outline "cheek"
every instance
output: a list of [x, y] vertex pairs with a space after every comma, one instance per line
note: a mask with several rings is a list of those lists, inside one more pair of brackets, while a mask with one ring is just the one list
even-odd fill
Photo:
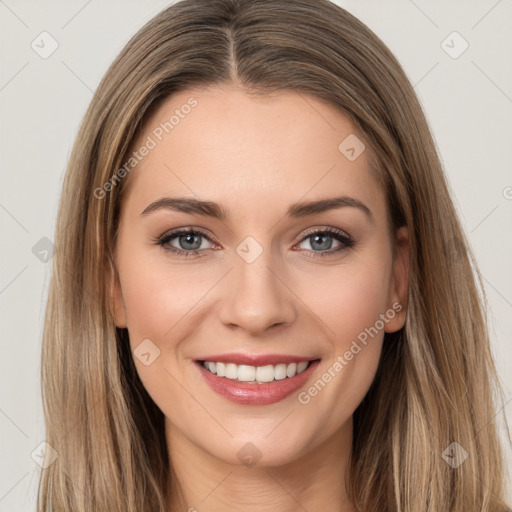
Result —
[[120, 266], [120, 273], [124, 299], [126, 308], [128, 328], [133, 345], [141, 338], [148, 338], [162, 341], [172, 336], [173, 328], [186, 317], [205, 293], [208, 288], [208, 282], [201, 278], [201, 272], [194, 271], [192, 266], [183, 265], [180, 269], [177, 265], [170, 265], [161, 254], [151, 262], [134, 254]]
[[380, 258], [366, 257], [351, 261], [346, 264], [328, 269], [323, 268], [316, 271], [314, 275], [310, 274], [307, 280], [299, 277], [297, 295], [302, 298], [311, 311], [321, 320], [325, 328], [326, 336], [334, 342], [339, 350], [356, 337], [365, 329], [374, 325], [381, 315], [386, 311], [391, 270], [391, 263], [390, 259], [383, 258], [380, 252]]
[[[153, 252], [159, 256], [153, 257], [134, 251], [127, 257], [119, 262], [119, 271], [125, 304], [130, 344], [136, 369], [146, 390], [165, 415], [173, 415], [173, 409], [168, 410], [170, 405], [169, 396], [178, 397], [183, 395], [183, 391], [175, 377], [176, 368], [174, 363], [179, 356], [180, 340], [184, 337], [189, 318], [193, 315], [193, 309], [205, 292], [206, 283], [190, 266], [184, 265], [180, 268], [167, 262], [159, 249]], [[150, 361], [147, 365], [139, 355], [150, 352]]]

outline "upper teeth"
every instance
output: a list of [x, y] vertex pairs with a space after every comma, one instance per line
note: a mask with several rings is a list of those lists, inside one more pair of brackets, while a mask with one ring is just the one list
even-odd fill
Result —
[[259, 367], [244, 365], [238, 365], [231, 363], [204, 361], [203, 366], [212, 373], [216, 374], [220, 377], [247, 382], [251, 382], [266, 383], [275, 380], [280, 380], [292, 377], [304, 371], [308, 365], [308, 362], [295, 363], [260, 366]]

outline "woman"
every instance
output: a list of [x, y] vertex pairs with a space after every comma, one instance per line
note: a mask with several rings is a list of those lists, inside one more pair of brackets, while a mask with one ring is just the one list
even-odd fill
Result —
[[39, 506], [40, 511], [311, 510], [370, 511], [503, 511], [503, 458], [496, 431], [493, 392], [498, 383], [490, 352], [484, 312], [471, 266], [474, 262], [448, 192], [443, 172], [425, 118], [409, 81], [391, 53], [369, 29], [343, 9], [323, 0], [186, 0], [169, 7], [144, 26], [124, 48], [101, 82], [82, 124], [67, 171], [58, 219], [55, 257], [45, 322], [42, 377], [48, 443], [60, 455], [41, 476]]

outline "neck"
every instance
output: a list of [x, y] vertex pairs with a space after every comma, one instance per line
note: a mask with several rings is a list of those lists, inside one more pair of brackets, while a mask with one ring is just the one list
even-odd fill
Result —
[[307, 453], [292, 461], [280, 466], [250, 466], [229, 464], [211, 455], [185, 437], [182, 433], [166, 420], [166, 433], [174, 486], [178, 485], [180, 489], [179, 496], [172, 496], [170, 510], [188, 512], [212, 512], [222, 510], [261, 512], [295, 512], [299, 510], [336, 510], [340, 512], [355, 512], [346, 493], [345, 481], [352, 440], [352, 418], [346, 424], [320, 445], [312, 447]]

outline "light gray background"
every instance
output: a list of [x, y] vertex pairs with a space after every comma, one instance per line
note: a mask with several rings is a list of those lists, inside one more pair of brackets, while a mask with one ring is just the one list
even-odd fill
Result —
[[[1, 124], [0, 161], [2, 174], [0, 192], [1, 257], [0, 290], [1, 334], [0, 389], [0, 511], [34, 511], [39, 468], [30, 455], [44, 439], [39, 380], [42, 324], [50, 265], [39, 260], [31, 250], [42, 237], [53, 239], [55, 215], [64, 171], [77, 128], [94, 91], [111, 61], [137, 29], [171, 2], [159, 0], [150, 3], [139, 0], [60, 0], [44, 1], [0, 0], [0, 116]], [[512, 57], [512, 0], [449, 1], [403, 0], [384, 1], [349, 0], [337, 2], [370, 26], [398, 57], [415, 87], [431, 125], [459, 211], [482, 272], [490, 307], [492, 346], [505, 390], [504, 408], [510, 426], [512, 415], [512, 263]], [[59, 46], [51, 56], [43, 60], [30, 46], [43, 30], [49, 32]], [[455, 30], [469, 43], [469, 48], [456, 59], [449, 56], [440, 44]], [[445, 44], [457, 52], [462, 42], [450, 37]], [[512, 474], [511, 449], [506, 451]]]

